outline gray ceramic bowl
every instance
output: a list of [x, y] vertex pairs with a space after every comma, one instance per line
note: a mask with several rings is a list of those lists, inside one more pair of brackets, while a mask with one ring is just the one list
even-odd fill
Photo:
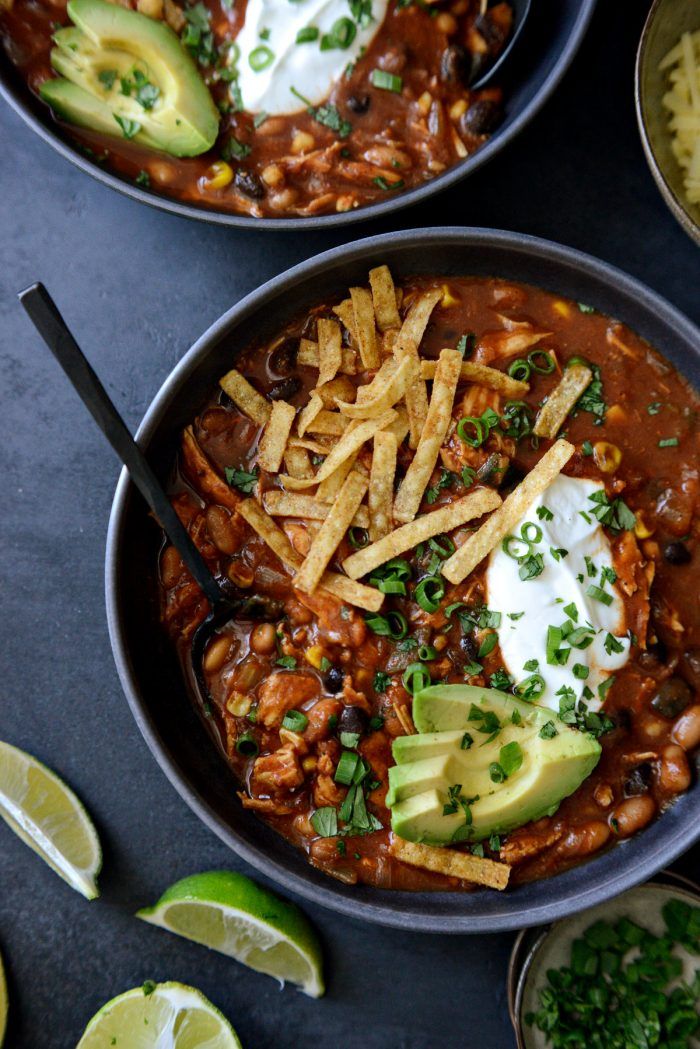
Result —
[[145, 189], [97, 165], [82, 153], [69, 134], [54, 121], [48, 108], [27, 87], [0, 45], [0, 93], [30, 127], [64, 157], [102, 183], [134, 199], [172, 213], [225, 226], [296, 231], [301, 229], [337, 226], [374, 219], [425, 200], [477, 170], [511, 141], [537, 113], [556, 88], [577, 51], [591, 19], [597, 0], [537, 0], [514, 49], [497, 80], [504, 88], [506, 99], [506, 119], [483, 148], [437, 177], [403, 193], [393, 194], [387, 200], [349, 212], [305, 218], [257, 218], [188, 205]]
[[[662, 818], [636, 837], [566, 873], [504, 893], [412, 893], [343, 885], [308, 865], [303, 855], [239, 804], [234, 777], [196, 716], [171, 648], [158, 622], [158, 597], [153, 573], [161, 536], [124, 473], [117, 488], [109, 528], [106, 557], [106, 593], [110, 635], [118, 671], [131, 709], [151, 750], [171, 782], [201, 819], [250, 865], [290, 891], [349, 916], [416, 930], [466, 933], [520, 928], [554, 920], [590, 906], [646, 879], [687, 849], [700, 834], [696, 811], [700, 800], [700, 783], [680, 798]], [[220, 375], [232, 365], [237, 351], [257, 336], [272, 337], [287, 320], [330, 297], [343, 297], [349, 285], [365, 281], [369, 267], [386, 262], [398, 278], [420, 273], [446, 275], [493, 274], [541, 286], [592, 305], [630, 325], [653, 344], [700, 386], [700, 333], [687, 319], [642, 284], [605, 264], [569, 248], [513, 233], [454, 228], [407, 231], [363, 240], [323, 253], [268, 282], [227, 312], [194, 345], [157, 394], [137, 434], [159, 476], [168, 476], [182, 428], [205, 404]]]
[[687, 233], [700, 245], [700, 205], [689, 204], [684, 194], [682, 172], [671, 149], [671, 139], [667, 124], [668, 115], [661, 100], [668, 89], [666, 72], [659, 71], [659, 64], [665, 56], [678, 42], [683, 32], [700, 30], [700, 6], [684, 0], [655, 0], [648, 15], [638, 49], [635, 74], [635, 96], [637, 116], [642, 143], [650, 169], [664, 199], [676, 219]]

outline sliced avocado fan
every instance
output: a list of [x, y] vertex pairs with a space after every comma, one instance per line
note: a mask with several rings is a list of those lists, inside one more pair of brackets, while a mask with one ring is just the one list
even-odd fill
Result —
[[414, 696], [413, 719], [419, 734], [396, 738], [392, 747], [396, 765], [390, 769], [387, 803], [392, 809], [392, 831], [405, 840], [436, 845], [481, 840], [493, 834], [502, 834], [554, 812], [563, 799], [573, 793], [596, 766], [602, 749], [596, 739], [563, 723], [551, 710], [530, 704], [499, 691], [467, 685], [442, 685], [427, 688]]
[[212, 148], [218, 133], [219, 115], [211, 96], [194, 63], [176, 35], [166, 24], [104, 0], [69, 0], [67, 11], [74, 25], [57, 30], [53, 38], [56, 45], [51, 53], [51, 65], [62, 76], [45, 82], [40, 89], [41, 96], [59, 116], [73, 124], [110, 135], [131, 139], [138, 144], [177, 156], [194, 156]]

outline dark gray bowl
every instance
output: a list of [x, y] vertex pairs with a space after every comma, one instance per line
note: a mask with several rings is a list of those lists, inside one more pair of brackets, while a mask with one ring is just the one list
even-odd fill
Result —
[[[160, 535], [124, 473], [115, 494], [106, 551], [106, 592], [110, 635], [119, 675], [137, 723], [162, 769], [191, 808], [243, 859], [288, 890], [350, 916], [401, 927], [434, 932], [477, 932], [519, 928], [548, 922], [606, 899], [650, 877], [691, 845], [700, 834], [698, 783], [644, 833], [567, 873], [504, 893], [412, 893], [345, 886], [309, 866], [303, 856], [238, 803], [233, 775], [207, 735], [188, 698], [174, 655], [158, 623], [158, 607], [153, 577]], [[139, 440], [160, 476], [167, 476], [182, 428], [202, 407], [221, 374], [232, 365], [236, 352], [256, 336], [272, 336], [286, 321], [328, 297], [342, 297], [350, 284], [365, 281], [368, 267], [386, 261], [397, 277], [420, 273], [497, 275], [538, 285], [592, 305], [635, 328], [700, 386], [700, 331], [671, 306], [633, 278], [575, 250], [514, 233], [454, 228], [410, 231], [371, 238], [321, 254], [260, 287], [219, 319], [185, 356], [155, 398], [139, 430]]]
[[506, 96], [506, 120], [482, 149], [436, 178], [403, 193], [389, 195], [390, 199], [349, 212], [304, 218], [259, 219], [185, 204], [139, 187], [132, 182], [104, 169], [85, 156], [62, 127], [54, 121], [49, 109], [28, 88], [0, 46], [0, 92], [29, 126], [64, 157], [105, 185], [139, 201], [179, 215], [226, 226], [297, 231], [301, 229], [337, 226], [378, 218], [396, 210], [418, 203], [470, 174], [498, 153], [534, 116], [556, 88], [579, 47], [592, 16], [596, 0], [537, 0], [522, 33], [497, 80], [504, 88]]

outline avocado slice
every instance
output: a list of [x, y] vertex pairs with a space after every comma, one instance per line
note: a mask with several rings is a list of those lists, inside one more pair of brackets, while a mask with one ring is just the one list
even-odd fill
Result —
[[[598, 741], [560, 721], [553, 712], [495, 690], [465, 685], [441, 685], [428, 688], [414, 696], [413, 719], [419, 734], [396, 739], [392, 748], [396, 765], [390, 768], [387, 802], [392, 811], [392, 830], [406, 840], [442, 845], [458, 841], [478, 841], [494, 833], [502, 834], [555, 811], [561, 801], [574, 792], [595, 767], [602, 751]], [[508, 773], [503, 780], [494, 765]]]
[[74, 24], [55, 32], [51, 63], [61, 78], [44, 82], [40, 90], [41, 96], [57, 114], [71, 123], [110, 135], [126, 137], [139, 144], [177, 156], [195, 156], [212, 148], [218, 133], [219, 115], [211, 96], [194, 63], [175, 34], [166, 24], [104, 0], [69, 0], [67, 10]]

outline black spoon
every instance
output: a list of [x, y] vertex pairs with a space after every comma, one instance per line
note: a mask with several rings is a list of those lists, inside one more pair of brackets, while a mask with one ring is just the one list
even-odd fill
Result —
[[191, 650], [192, 669], [198, 686], [204, 696], [210, 698], [203, 671], [202, 661], [209, 641], [216, 630], [234, 617], [254, 619], [274, 617], [260, 600], [225, 592], [206, 564], [179, 518], [163, 488], [91, 366], [80, 349], [48, 292], [41, 283], [35, 283], [17, 295], [41, 337], [61, 366], [99, 427], [129, 472], [131, 478], [209, 602], [210, 611], [193, 635]]
[[[503, 50], [481, 75], [477, 73], [476, 77], [469, 85], [470, 89], [475, 90], [484, 87], [501, 68], [512, 51], [523, 30], [525, 23], [530, 13], [532, 0], [510, 0], [514, 18], [513, 25], [507, 44]], [[482, 3], [482, 15], [488, 9], [486, 3]]]

